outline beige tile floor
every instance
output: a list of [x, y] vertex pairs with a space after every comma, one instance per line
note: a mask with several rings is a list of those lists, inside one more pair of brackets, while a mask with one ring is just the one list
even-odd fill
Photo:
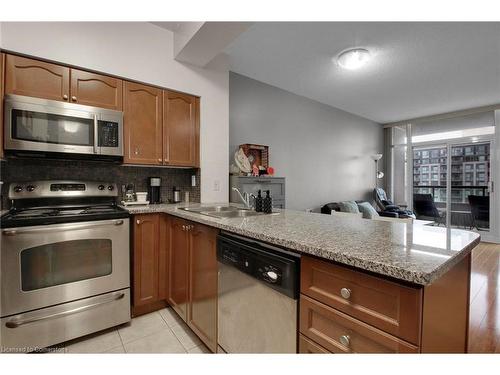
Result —
[[54, 353], [171, 353], [210, 353], [206, 347], [180, 318], [175, 314], [171, 308], [168, 308], [132, 319], [130, 323], [93, 334], [58, 345], [59, 349]]

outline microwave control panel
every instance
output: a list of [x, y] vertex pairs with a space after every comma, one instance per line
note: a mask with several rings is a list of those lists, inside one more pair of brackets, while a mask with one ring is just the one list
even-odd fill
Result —
[[119, 124], [116, 122], [107, 121], [99, 120], [98, 123], [98, 147], [119, 147]]

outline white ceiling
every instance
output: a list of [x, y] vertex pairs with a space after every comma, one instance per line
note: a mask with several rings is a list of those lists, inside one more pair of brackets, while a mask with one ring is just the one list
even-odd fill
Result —
[[[232, 71], [367, 118], [380, 123], [385, 123], [487, 105], [500, 103], [500, 23], [308, 23], [256, 23], [225, 49], [230, 56]], [[364, 67], [355, 71], [344, 70], [331, 60], [341, 51], [352, 46], [366, 47], [372, 53], [372, 60]]]

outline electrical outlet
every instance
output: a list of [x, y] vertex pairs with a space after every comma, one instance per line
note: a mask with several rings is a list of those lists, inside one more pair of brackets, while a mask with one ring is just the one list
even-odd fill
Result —
[[213, 190], [216, 191], [220, 191], [220, 180], [214, 180], [213, 186]]

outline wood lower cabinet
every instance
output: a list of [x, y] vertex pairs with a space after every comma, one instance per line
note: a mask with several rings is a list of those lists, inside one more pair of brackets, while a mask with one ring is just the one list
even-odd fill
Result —
[[76, 69], [70, 69], [71, 94], [70, 101], [79, 104], [105, 108], [121, 111], [123, 107], [122, 103], [123, 91], [123, 80], [111, 77]]
[[[471, 256], [469, 255], [428, 286], [411, 285], [376, 276], [344, 266], [309, 256], [301, 256], [301, 286], [299, 331], [304, 338], [332, 353], [467, 353], [469, 297]], [[310, 343], [299, 341], [302, 347], [301, 351], [312, 351]]]
[[301, 296], [300, 301], [300, 332], [333, 353], [418, 353], [418, 347], [397, 338], [337, 310], [325, 305], [305, 296]]
[[61, 101], [69, 101], [70, 95], [70, 68], [63, 66], [13, 55], [7, 55], [6, 59], [5, 78], [5, 93], [28, 96]]
[[159, 293], [158, 277], [159, 265], [159, 261], [158, 257], [159, 253], [159, 215], [149, 214], [145, 215], [135, 215], [133, 237], [134, 235], [134, 287], [134, 306], [139, 306], [157, 301]]
[[162, 90], [151, 86], [129, 82], [124, 83], [123, 97], [124, 123], [124, 163], [137, 164], [163, 165], [162, 142]]
[[188, 318], [188, 300], [189, 264], [189, 233], [186, 228], [190, 224], [185, 220], [171, 216], [170, 223], [170, 235], [168, 279], [168, 302], [181, 318], [186, 322]]
[[422, 295], [422, 289], [406, 286], [377, 277], [326, 261], [310, 257], [302, 257], [301, 266], [301, 292], [325, 304], [414, 344], [418, 344], [420, 331]]
[[214, 228], [199, 224], [194, 223], [189, 227], [190, 237], [189, 291], [188, 324], [191, 328], [205, 344], [206, 346], [214, 352], [217, 350], [217, 302], [218, 280], [217, 249], [217, 237], [218, 231]]
[[197, 166], [197, 138], [196, 97], [190, 95], [164, 90], [163, 97], [163, 126], [164, 141], [163, 145], [164, 149], [164, 162], [169, 165], [182, 166]]
[[165, 215], [155, 214], [134, 215], [133, 226], [133, 267], [132, 271], [133, 299], [133, 310], [134, 316], [151, 311], [166, 305], [167, 285], [166, 275], [167, 271], [167, 254], [168, 248], [167, 235], [168, 219]]
[[218, 230], [207, 226], [178, 218], [170, 217], [169, 284], [168, 302], [177, 313], [188, 325], [210, 350], [216, 353], [217, 345], [217, 268], [216, 245]]
[[313, 341], [308, 339], [307, 337], [301, 334], [299, 334], [299, 348], [298, 352], [301, 354], [329, 354], [330, 352]]

